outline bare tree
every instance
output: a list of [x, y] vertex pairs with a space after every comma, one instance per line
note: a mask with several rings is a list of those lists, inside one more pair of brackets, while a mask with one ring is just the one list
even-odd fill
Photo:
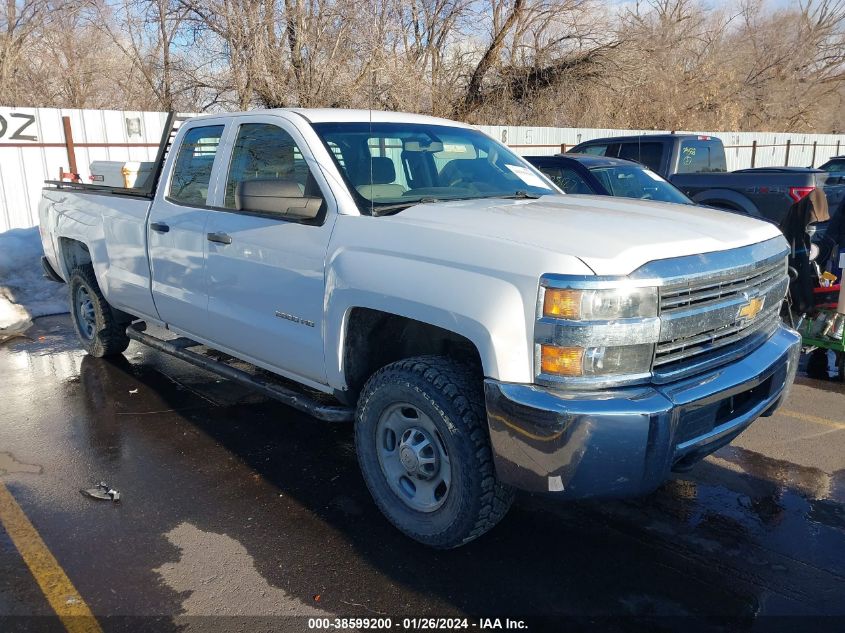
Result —
[[18, 102], [18, 90], [22, 64], [27, 48], [32, 42], [35, 35], [49, 20], [51, 12], [60, 9], [48, 0], [5, 0], [0, 13], [0, 94], [11, 105], [25, 105]]

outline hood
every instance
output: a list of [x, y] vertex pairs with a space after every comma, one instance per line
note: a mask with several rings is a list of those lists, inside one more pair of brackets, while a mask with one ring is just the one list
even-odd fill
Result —
[[556, 195], [533, 200], [481, 199], [416, 205], [384, 220], [515, 242], [558, 253], [578, 257], [598, 275], [626, 275], [650, 261], [730, 249], [764, 241], [782, 235], [777, 227], [769, 223], [733, 213], [694, 206], [604, 196]]

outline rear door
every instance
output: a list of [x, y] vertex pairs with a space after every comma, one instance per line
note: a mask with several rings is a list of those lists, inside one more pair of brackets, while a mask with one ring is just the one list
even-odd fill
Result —
[[[220, 176], [220, 184], [206, 228], [208, 234], [206, 268], [208, 291], [207, 338], [226, 351], [266, 368], [305, 381], [325, 383], [323, 339], [324, 262], [335, 217], [336, 203], [304, 139], [294, 125], [282, 116], [252, 115], [238, 118], [229, 136], [232, 140], [231, 156]], [[279, 180], [289, 184], [288, 190], [298, 190], [303, 197], [319, 197], [323, 200], [318, 217], [312, 220], [293, 220], [272, 212], [237, 209], [235, 191], [239, 183], [250, 180]]]
[[211, 119], [186, 125], [169, 158], [168, 180], [160, 185], [151, 210], [147, 230], [152, 283], [153, 300], [161, 320], [189, 334], [203, 336], [207, 302], [207, 288], [205, 270], [205, 257], [207, 244], [206, 225], [208, 218], [208, 202], [213, 195], [212, 183], [216, 182], [214, 175], [219, 166], [219, 150], [226, 126], [225, 122]]

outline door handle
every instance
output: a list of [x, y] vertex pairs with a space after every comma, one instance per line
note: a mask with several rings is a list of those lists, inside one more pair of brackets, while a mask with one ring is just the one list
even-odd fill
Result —
[[207, 236], [208, 241], [223, 244], [232, 244], [232, 238], [228, 234], [222, 233], [208, 233]]
[[151, 223], [150, 226], [151, 230], [161, 233], [165, 233], [169, 232], [170, 228], [168, 224], [162, 223]]

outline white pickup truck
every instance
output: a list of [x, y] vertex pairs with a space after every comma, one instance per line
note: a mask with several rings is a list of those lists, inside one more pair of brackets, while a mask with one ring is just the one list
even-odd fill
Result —
[[[691, 206], [565, 194], [511, 150], [469, 126], [436, 118], [385, 112], [290, 109], [191, 118], [163, 140], [156, 165], [146, 186], [130, 189], [52, 182], [44, 190], [40, 216], [47, 275], [69, 284], [72, 317], [83, 348], [95, 357], [123, 353], [131, 338], [244, 383], [326, 421], [352, 420], [362, 475], [377, 505], [396, 527], [420, 542], [442, 549], [462, 545], [487, 531], [505, 515], [516, 489], [545, 492], [562, 499], [642, 495], [737, 436], [758, 417], [771, 415], [783, 400], [796, 371], [800, 340], [778, 317], [787, 285], [786, 242], [773, 225], [742, 216]], [[202, 352], [209, 347], [237, 360], [236, 366]]]

